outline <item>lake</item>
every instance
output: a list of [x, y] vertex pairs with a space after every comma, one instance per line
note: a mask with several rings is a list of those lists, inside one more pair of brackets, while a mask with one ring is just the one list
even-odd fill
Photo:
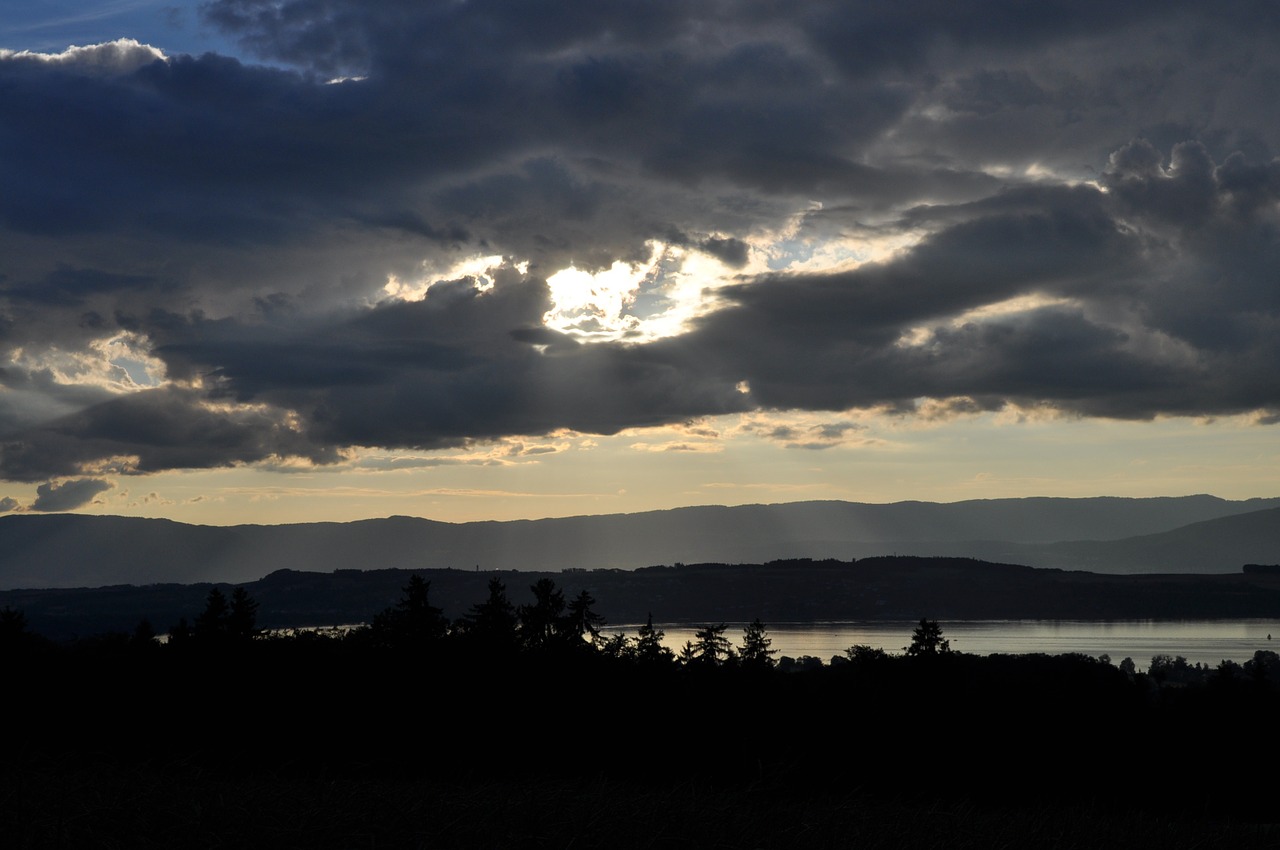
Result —
[[[1145, 671], [1154, 655], [1184, 656], [1188, 662], [1216, 666], [1226, 658], [1243, 664], [1258, 650], [1280, 651], [1280, 620], [1111, 621], [1045, 621], [1041, 620], [945, 621], [939, 621], [952, 650], [979, 655], [1038, 653], [1052, 654], [1077, 653], [1097, 657], [1107, 653], [1115, 664], [1130, 656], [1140, 671]], [[850, 645], [863, 644], [899, 654], [910, 642], [915, 621], [845, 621], [791, 624], [765, 624], [777, 657], [813, 656], [828, 662], [833, 655], [842, 655]], [[685, 624], [654, 624], [665, 632], [663, 643], [677, 653], [701, 626]], [[741, 644], [744, 624], [732, 623], [724, 634], [736, 647]], [[634, 637], [638, 626], [605, 626], [606, 635], [620, 630]]]

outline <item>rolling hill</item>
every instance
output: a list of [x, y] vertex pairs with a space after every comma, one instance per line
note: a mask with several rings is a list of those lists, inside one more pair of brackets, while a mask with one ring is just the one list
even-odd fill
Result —
[[1144, 499], [1106, 497], [1079, 499], [1043, 498], [878, 504], [832, 502], [692, 507], [642, 513], [501, 522], [445, 523], [405, 516], [352, 522], [281, 525], [192, 526], [166, 520], [74, 515], [12, 515], [0, 518], [0, 589], [88, 587], [129, 584], [253, 581], [279, 569], [326, 572], [338, 569], [443, 568], [498, 570], [626, 569], [681, 562], [759, 563], [783, 558], [855, 558], [897, 554], [968, 557], [1000, 562], [1106, 573], [1237, 573], [1243, 563], [1280, 563], [1280, 499], [1230, 501], [1208, 496]]

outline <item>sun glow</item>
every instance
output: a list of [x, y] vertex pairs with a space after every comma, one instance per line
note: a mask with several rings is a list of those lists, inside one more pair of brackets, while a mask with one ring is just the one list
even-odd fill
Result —
[[609, 269], [592, 273], [571, 266], [547, 277], [553, 306], [542, 318], [546, 326], [589, 342], [626, 341], [640, 342], [678, 335], [686, 330], [690, 321], [715, 308], [710, 293], [732, 281], [734, 273], [718, 260], [698, 252], [658, 242], [649, 242], [650, 254], [646, 262], [631, 264], [617, 260]]
[[[387, 298], [402, 301], [422, 301], [433, 284], [442, 282], [470, 279], [475, 287], [482, 291], [492, 288], [495, 282], [492, 272], [504, 264], [504, 258], [499, 255], [480, 255], [469, 257], [443, 269], [431, 269], [425, 261], [422, 265], [422, 275], [416, 279], [405, 280], [394, 274], [389, 275], [383, 289]], [[514, 266], [523, 273], [527, 268], [527, 263], [519, 263]]]
[[51, 346], [39, 349], [33, 347], [13, 349], [9, 362], [29, 372], [45, 374], [57, 385], [94, 387], [118, 395], [158, 386], [164, 381], [165, 369], [163, 362], [152, 356], [145, 340], [135, 334], [123, 333], [111, 337], [90, 341], [86, 350], [74, 351]]

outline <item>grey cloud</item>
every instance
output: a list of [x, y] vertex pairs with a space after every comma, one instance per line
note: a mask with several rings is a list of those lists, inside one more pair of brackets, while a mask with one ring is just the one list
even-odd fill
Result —
[[33, 511], [45, 512], [66, 511], [73, 510], [91, 502], [99, 494], [113, 488], [114, 484], [107, 480], [87, 478], [69, 480], [59, 483], [49, 482], [37, 486], [37, 496], [29, 509]]
[[193, 393], [174, 389], [145, 390], [92, 406], [80, 412], [8, 435], [0, 443], [0, 472], [6, 480], [35, 481], [50, 477], [82, 474], [87, 470], [109, 467], [114, 473], [141, 473], [168, 469], [220, 467], [284, 457], [302, 457], [318, 462], [333, 462], [338, 458], [332, 448], [313, 444], [306, 435], [294, 429], [282, 411], [255, 409], [220, 409]]
[[145, 291], [158, 285], [154, 279], [138, 275], [120, 275], [95, 269], [75, 269], [61, 265], [39, 281], [10, 287], [0, 287], [0, 291], [16, 302], [32, 302], [44, 305], [78, 307], [95, 295], [116, 293], [128, 291]]
[[741, 268], [746, 265], [748, 258], [748, 245], [739, 239], [727, 238], [709, 237], [698, 243], [698, 247], [703, 251], [719, 259], [727, 265], [734, 268]]
[[62, 53], [54, 55], [7, 51], [0, 49], [0, 61], [38, 66], [43, 65], [80, 73], [112, 75], [130, 72], [162, 58], [162, 53], [153, 47], [140, 44], [134, 39], [119, 39], [112, 42], [92, 45], [72, 46]]
[[20, 503], [11, 497], [0, 498], [0, 513], [6, 513], [15, 511], [20, 508]]
[[207, 20], [238, 36], [244, 44], [263, 56], [335, 73], [391, 72], [399, 62], [441, 68], [454, 56], [518, 57], [533, 51], [567, 51], [576, 46], [608, 39], [625, 46], [643, 44], [678, 32], [686, 17], [686, 4], [663, 0], [571, 0], [558, 5], [554, 16], [535, 6], [480, 4], [424, 4], [398, 0], [372, 5], [355, 2], [303, 0], [282, 4], [260, 0], [215, 0], [202, 8]]
[[697, 414], [744, 409], [733, 383], [701, 374], [694, 364], [672, 361], [641, 346], [559, 344], [558, 335], [537, 324], [550, 305], [545, 282], [507, 270], [498, 272], [493, 288], [480, 292], [467, 280], [434, 285], [421, 302], [387, 304], [356, 316], [307, 327], [283, 328], [201, 320], [149, 332], [169, 340], [154, 350], [176, 375], [206, 374], [228, 399], [266, 403], [302, 414], [309, 438], [326, 445], [451, 446], [470, 439], [549, 431], [564, 427], [593, 432], [613, 432], [636, 425], [681, 421]]
[[[786, 7], [750, 0], [725, 4], [578, 0], [550, 15], [530, 4], [216, 0], [205, 14], [277, 67], [212, 55], [165, 59], [122, 42], [52, 59], [0, 57], [0, 152], [6, 176], [0, 205], [0, 349], [13, 359], [0, 375], [1, 474], [25, 482], [88, 474], [103, 462], [125, 471], [254, 463], [291, 455], [328, 463], [344, 445], [433, 448], [566, 427], [601, 432], [759, 407], [827, 409], [882, 404], [909, 411], [918, 397], [966, 398], [986, 410], [1011, 400], [1102, 416], [1272, 411], [1277, 407], [1279, 123], [1274, 107], [1276, 15], [1253, 3], [1017, 3], [868, 5], [815, 0]], [[550, 304], [543, 278], [571, 263], [586, 270], [647, 258], [650, 239], [695, 249], [745, 270], [756, 240], [786, 231], [803, 256], [805, 244], [852, 235], [919, 241], [896, 255], [849, 271], [745, 276], [685, 335], [652, 343], [585, 344], [541, 325]], [[58, 373], [47, 360], [83, 354], [122, 330], [150, 346], [177, 385], [121, 398]], [[380, 303], [389, 274], [417, 285], [473, 252], [508, 258], [494, 289], [481, 295], [468, 280], [435, 283], [422, 303]], [[1018, 297], [1057, 301], [1036, 311], [975, 317], [969, 313]]]
[[866, 426], [854, 422], [840, 421], [801, 427], [786, 425], [779, 425], [767, 429], [751, 428], [767, 439], [781, 443], [787, 448], [816, 451], [832, 448], [841, 444], [848, 433], [866, 430]]
[[1241, 151], [1235, 151], [1228, 156], [1215, 172], [1218, 186], [1233, 211], [1246, 216], [1256, 214], [1263, 206], [1280, 198], [1280, 160], [1272, 160], [1266, 163], [1250, 163]]
[[509, 462], [499, 458], [480, 455], [472, 457], [463, 456], [447, 457], [425, 457], [403, 456], [363, 458], [352, 465], [357, 469], [386, 470], [400, 470], [457, 466], [502, 466]]
[[1144, 139], [1129, 144], [1112, 156], [1109, 170], [1104, 175], [1104, 182], [1112, 192], [1134, 210], [1183, 226], [1199, 226], [1213, 214], [1217, 195], [1213, 164], [1204, 146], [1198, 143], [1181, 143], [1173, 147], [1167, 172], [1162, 166], [1160, 154]]
[[[908, 329], [1022, 294], [1065, 296], [1086, 305], [1143, 304], [1145, 281], [1107, 287], [1144, 244], [1111, 215], [1108, 196], [1088, 188], [1023, 190], [923, 217], [946, 225], [897, 260], [836, 275], [774, 275], [729, 289], [731, 303], [684, 336], [644, 345], [564, 345], [538, 321], [550, 305], [545, 283], [508, 267], [497, 271], [495, 286], [483, 292], [470, 280], [437, 283], [421, 302], [395, 303], [303, 322], [286, 309], [279, 324], [154, 315], [139, 324], [174, 377], [204, 376], [216, 398], [267, 406], [250, 412], [212, 408], [195, 392], [153, 391], [103, 404], [26, 433], [3, 447], [5, 476], [23, 481], [73, 473], [107, 457], [138, 458], [128, 471], [252, 462], [289, 455], [330, 463], [344, 445], [447, 447], [481, 439], [567, 428], [600, 433], [746, 409], [749, 404], [820, 409], [882, 404], [909, 411], [918, 397], [967, 397], [979, 408], [1046, 404], [1090, 415], [1143, 418], [1159, 413], [1233, 412], [1275, 405], [1274, 386], [1262, 369], [1274, 360], [1276, 343], [1256, 338], [1234, 361], [1226, 356], [1170, 359], [1141, 344], [1147, 329], [1093, 316], [1080, 307], [1054, 308], [936, 327], [925, 345], [900, 346], [898, 339]], [[830, 444], [834, 434], [774, 435], [810, 447]], [[734, 388], [742, 379], [752, 386], [750, 400]], [[286, 410], [299, 424], [286, 428]]]
[[0, 367], [0, 430], [0, 434], [9, 433], [44, 422], [110, 399], [113, 395], [102, 388], [91, 385], [78, 385], [59, 382], [51, 369], [30, 370], [15, 366]]
[[[1089, 189], [1023, 188], [964, 206], [915, 211], [913, 221], [943, 225], [933, 236], [894, 261], [838, 275], [776, 276], [729, 290], [736, 305], [709, 316], [680, 345], [697, 352], [690, 356], [749, 382], [754, 400], [768, 407], [826, 409], [883, 404], [911, 410], [917, 397], [969, 397], [990, 410], [1009, 402], [1051, 406], [1090, 415], [1145, 419], [1158, 413], [1186, 414], [1274, 409], [1280, 398], [1265, 371], [1275, 357], [1280, 304], [1273, 289], [1276, 229], [1244, 224], [1203, 185], [1216, 173], [1202, 148], [1183, 146], [1175, 169], [1123, 166], [1175, 186], [1168, 190], [1190, 199], [1154, 201], [1147, 191], [1102, 193]], [[1076, 305], [980, 318], [953, 327], [950, 318], [989, 304], [1028, 294], [1067, 299]], [[924, 344], [901, 344], [905, 332], [935, 325]], [[1155, 163], [1146, 146], [1123, 149], [1114, 160], [1120, 166], [1136, 153]], [[1265, 168], [1249, 172], [1261, 183], [1269, 179]], [[1171, 235], [1161, 229], [1172, 222], [1179, 226]], [[1158, 211], [1148, 218], [1145, 203]]]
[[743, 268], [748, 262], [750, 246], [745, 242], [737, 238], [708, 236], [703, 238], [696, 238], [677, 230], [671, 230], [663, 236], [664, 243], [683, 248], [694, 248], [718, 259], [731, 268]]
[[[968, 409], [996, 410], [1010, 402], [1029, 407], [1045, 406], [1092, 416], [1146, 419], [1159, 413], [1174, 414], [1234, 413], [1277, 406], [1274, 382], [1260, 370], [1276, 353], [1272, 344], [1238, 359], [1175, 356], [1145, 347], [1119, 327], [1095, 323], [1076, 309], [1046, 308], [1030, 313], [938, 329], [923, 346], [888, 346], [872, 349], [842, 348], [829, 339], [807, 348], [814, 356], [804, 360], [805, 368], [775, 367], [766, 372], [746, 367], [742, 372], [751, 382], [753, 396], [768, 406], [826, 409], [881, 405], [910, 412], [918, 398], [965, 396], [973, 401]], [[777, 351], [783, 342], [771, 339], [763, 344], [764, 351]]]
[[1162, 155], [1148, 140], [1138, 139], [1126, 145], [1111, 156], [1103, 181], [1115, 196], [1123, 202], [1125, 212], [1154, 222], [1174, 224], [1189, 228], [1202, 228], [1216, 218], [1219, 229], [1207, 231], [1206, 236], [1222, 236], [1221, 227], [1236, 228], [1255, 215], [1265, 214], [1265, 207], [1280, 198], [1280, 159], [1263, 163], [1251, 162], [1239, 151], [1232, 152], [1220, 165], [1215, 164], [1205, 146], [1198, 142], [1183, 142], [1173, 146], [1166, 166]]
[[866, 426], [857, 423], [845, 422], [837, 422], [833, 423], [828, 423], [814, 427], [815, 434], [823, 439], [834, 440], [844, 437], [847, 433], [865, 430]]
[[[1135, 246], [1106, 214], [1100, 193], [1090, 190], [1062, 190], [1043, 195], [1034, 206], [990, 211], [980, 208], [891, 263], [865, 265], [849, 273], [801, 276], [779, 275], [729, 288], [725, 294], [739, 306], [705, 318], [700, 335], [733, 351], [733, 339], [752, 339], [755, 352], [741, 351], [744, 362], [760, 362], [762, 372], [790, 372], [792, 362], [805, 363], [801, 384], [790, 389], [802, 393], [804, 385], [816, 383], [825, 387], [832, 377], [822, 372], [822, 364], [893, 343], [909, 326], [1029, 293], [1069, 293], [1094, 287], [1097, 276], [1121, 270]], [[750, 380], [754, 391], [774, 384], [760, 375]], [[787, 392], [788, 377], [776, 382], [779, 392]], [[839, 382], [832, 383], [831, 392], [839, 393]], [[805, 403], [798, 397], [782, 403]]]
[[1120, 9], [1101, 0], [1080, 0], [1029, 5], [1010, 0], [996, 0], [979, 4], [939, 5], [928, 0], [912, 0], [891, 5], [850, 6], [838, 2], [805, 4], [804, 22], [809, 35], [834, 61], [852, 74], [864, 74], [887, 69], [908, 73], [929, 65], [933, 54], [954, 46], [973, 50], [1021, 52], [1051, 43], [1114, 30], [1175, 12], [1180, 2], [1133, 2]]

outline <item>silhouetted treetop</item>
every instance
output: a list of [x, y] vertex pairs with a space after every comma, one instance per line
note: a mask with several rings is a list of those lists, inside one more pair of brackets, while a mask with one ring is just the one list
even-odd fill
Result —
[[950, 652], [949, 640], [943, 638], [943, 633], [941, 627], [936, 621], [932, 621], [922, 618], [913, 632], [911, 644], [905, 650], [908, 656], [933, 656]]
[[431, 605], [429, 598], [430, 582], [416, 574], [411, 576], [398, 603], [375, 616], [369, 629], [375, 643], [401, 648], [425, 649], [434, 646], [444, 639], [449, 631], [448, 622], [440, 608]]
[[457, 624], [461, 637], [471, 645], [482, 650], [504, 652], [513, 651], [517, 646], [517, 631], [519, 623], [515, 608], [506, 596], [505, 584], [498, 578], [493, 576], [488, 583], [488, 596], [484, 601], [475, 605]]
[[651, 612], [647, 618], [645, 625], [639, 628], [634, 649], [634, 656], [641, 664], [652, 665], [671, 663], [675, 658], [675, 654], [663, 644], [664, 632], [654, 627]]
[[549, 648], [564, 641], [570, 627], [563, 616], [566, 604], [563, 594], [550, 578], [542, 578], [530, 588], [535, 596], [533, 604], [520, 606], [518, 610], [520, 638], [526, 648], [536, 650]]
[[194, 627], [187, 631], [185, 617], [170, 631], [170, 642], [182, 645], [188, 637], [202, 644], [249, 641], [259, 634], [256, 625], [258, 603], [241, 587], [234, 588], [230, 601], [219, 588], [214, 587], [208, 593], [204, 610], [195, 618]]
[[594, 645], [600, 637], [600, 627], [604, 622], [604, 618], [592, 609], [597, 602], [585, 588], [572, 600], [568, 604], [568, 612], [567, 623], [569, 631], [585, 641], [589, 640]]
[[708, 626], [695, 632], [695, 637], [691, 647], [691, 663], [695, 666], [714, 667], [735, 660], [735, 653], [730, 641], [723, 635], [727, 628], [727, 624], [721, 623], [714, 626]]
[[219, 588], [214, 587], [208, 593], [204, 610], [196, 617], [194, 625], [194, 636], [198, 639], [212, 639], [222, 636], [227, 632], [230, 615], [230, 608], [228, 600]]
[[775, 654], [776, 650], [771, 649], [771, 640], [768, 636], [764, 624], [757, 618], [745, 627], [742, 647], [739, 656], [740, 663], [746, 668], [755, 669], [766, 669], [772, 667], [774, 662], [771, 656]]
[[243, 587], [236, 587], [232, 592], [227, 619], [227, 630], [230, 638], [243, 640], [255, 637], [258, 633], [256, 626], [259, 603], [253, 599]]

